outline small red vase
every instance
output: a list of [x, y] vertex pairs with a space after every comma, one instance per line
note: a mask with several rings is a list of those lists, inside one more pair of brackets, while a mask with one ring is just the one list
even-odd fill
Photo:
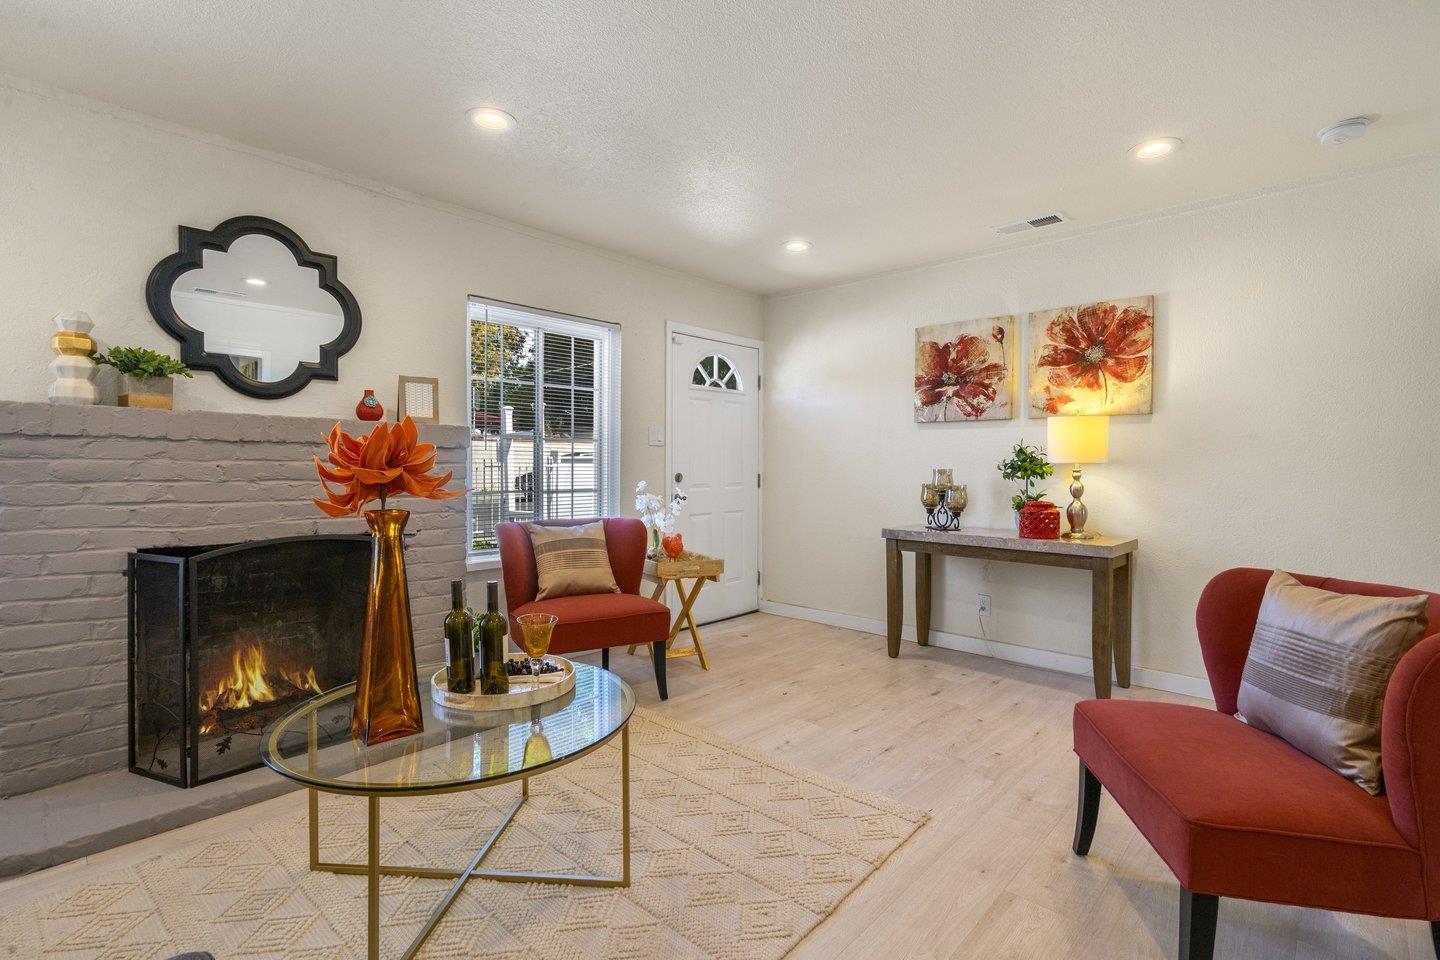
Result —
[[1019, 531], [1019, 538], [1050, 540], [1058, 539], [1060, 528], [1060, 512], [1057, 506], [1049, 501], [1039, 500], [1027, 502], [1020, 512]]
[[672, 560], [676, 559], [681, 556], [684, 551], [683, 540], [681, 534], [675, 533], [663, 537], [661, 543], [666, 556]]
[[379, 400], [374, 395], [374, 390], [366, 389], [362, 398], [357, 404], [355, 411], [357, 418], [362, 421], [378, 421], [384, 417], [384, 409]]

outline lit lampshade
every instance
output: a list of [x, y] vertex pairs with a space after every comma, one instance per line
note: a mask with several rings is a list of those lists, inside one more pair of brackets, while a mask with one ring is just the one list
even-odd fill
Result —
[[1053, 464], [1104, 463], [1108, 461], [1108, 434], [1109, 416], [1053, 416], [1047, 419], [1047, 440], [1046, 449], [1048, 460]]
[[1069, 491], [1073, 499], [1066, 511], [1070, 529], [1064, 536], [1068, 539], [1085, 540], [1096, 538], [1096, 534], [1085, 529], [1089, 511], [1083, 502], [1084, 487], [1081, 478], [1081, 464], [1108, 462], [1108, 430], [1109, 418], [1105, 416], [1054, 416], [1047, 420], [1047, 456], [1051, 464], [1072, 464]]

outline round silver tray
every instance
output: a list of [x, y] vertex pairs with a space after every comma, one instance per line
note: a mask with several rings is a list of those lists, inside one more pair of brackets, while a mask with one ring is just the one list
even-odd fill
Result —
[[[449, 709], [476, 711], [506, 710], [533, 705], [557, 698], [575, 688], [575, 665], [566, 658], [548, 654], [545, 659], [561, 667], [561, 673], [543, 674], [538, 683], [530, 676], [511, 676], [509, 691], [505, 694], [457, 693], [448, 690], [448, 669], [443, 667], [434, 674], [430, 686], [433, 701]], [[511, 660], [525, 660], [524, 654], [513, 654]]]

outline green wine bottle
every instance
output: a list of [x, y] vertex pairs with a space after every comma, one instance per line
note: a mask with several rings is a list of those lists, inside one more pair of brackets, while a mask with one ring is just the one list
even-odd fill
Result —
[[443, 622], [446, 641], [446, 657], [447, 675], [450, 692], [465, 694], [473, 693], [475, 688], [475, 661], [473, 645], [474, 620], [464, 607], [464, 581], [456, 578], [452, 583], [452, 609]]
[[481, 675], [480, 680], [481, 693], [489, 695], [508, 693], [509, 678], [505, 668], [506, 652], [506, 620], [499, 610], [497, 581], [488, 581], [487, 586], [487, 612], [481, 617], [478, 625]]

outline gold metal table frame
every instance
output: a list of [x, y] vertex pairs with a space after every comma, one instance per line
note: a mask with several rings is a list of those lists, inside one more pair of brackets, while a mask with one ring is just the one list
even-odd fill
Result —
[[[581, 751], [539, 769], [478, 782], [410, 790], [392, 788], [376, 791], [360, 788], [330, 789], [308, 786], [308, 837], [310, 870], [345, 875], [366, 875], [368, 960], [380, 960], [379, 882], [382, 875], [455, 880], [400, 958], [413, 959], [472, 877], [512, 883], [547, 883], [591, 887], [629, 887], [631, 875], [631, 841], [629, 716], [618, 729]], [[618, 737], [620, 741], [622, 868], [620, 877], [481, 869], [481, 865], [529, 797], [529, 779], [582, 759]], [[499, 824], [463, 869], [402, 866], [381, 863], [379, 842], [380, 798], [406, 798], [463, 792], [516, 782], [521, 782], [521, 795], [512, 803]], [[319, 793], [367, 797], [367, 861], [363, 864], [326, 861], [320, 858]], [[318, 722], [314, 709], [309, 714], [309, 765], [313, 772], [318, 738]], [[315, 709], [350, 692], [352, 684], [315, 698]], [[281, 730], [270, 734], [270, 747], [274, 753]]]
[[[666, 660], [695, 656], [704, 671], [710, 668], [692, 610], [705, 582], [718, 582], [724, 571], [724, 560], [687, 552], [677, 559], [646, 559], [641, 577], [657, 583], [650, 599], [662, 602], [667, 588], [673, 581], [681, 606], [675, 616], [666, 641]], [[681, 648], [674, 646], [679, 634], [686, 629], [690, 634], [691, 646]], [[635, 655], [636, 645], [628, 646], [628, 655]], [[685, 580], [693, 581], [687, 590]]]

